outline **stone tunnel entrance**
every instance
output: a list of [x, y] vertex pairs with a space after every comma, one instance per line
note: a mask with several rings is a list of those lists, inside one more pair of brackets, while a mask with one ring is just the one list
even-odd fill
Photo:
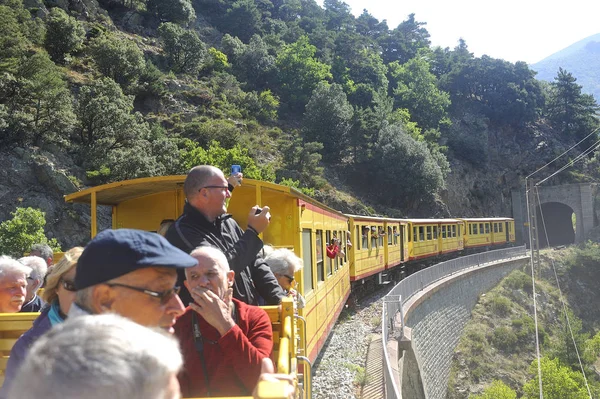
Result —
[[[575, 243], [575, 213], [570, 207], [564, 204], [556, 202], [542, 203], [537, 210], [537, 214], [539, 230], [539, 240], [540, 248], [551, 246], [568, 245]], [[543, 219], [540, 211], [540, 209], [543, 214]], [[546, 231], [548, 236], [546, 238]], [[545, 223], [545, 232], [544, 230]]]

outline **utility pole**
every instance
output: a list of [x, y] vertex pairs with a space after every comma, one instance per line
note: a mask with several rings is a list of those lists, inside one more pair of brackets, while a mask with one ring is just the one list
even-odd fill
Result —
[[526, 179], [526, 193], [528, 213], [529, 235], [529, 239], [531, 255], [531, 260], [534, 271], [535, 269], [539, 274], [540, 268], [540, 258], [539, 251], [540, 247], [539, 242], [537, 210], [537, 206], [539, 205], [537, 187], [532, 179]]

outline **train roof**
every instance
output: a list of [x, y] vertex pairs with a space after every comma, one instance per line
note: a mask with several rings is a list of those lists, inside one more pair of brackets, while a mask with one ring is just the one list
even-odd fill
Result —
[[513, 220], [512, 218], [500, 217], [493, 217], [491, 218], [460, 218], [460, 220], [463, 220], [469, 222], [483, 222], [490, 221], [494, 222], [503, 221], [509, 221]]
[[429, 219], [422, 218], [420, 219], [408, 219], [408, 223], [409, 222], [417, 224], [423, 224], [442, 223], [458, 223], [462, 222], [458, 219], [443, 218], [433, 219], [435, 218]]
[[407, 220], [406, 219], [394, 218], [383, 217], [358, 215], [346, 214], [347, 217], [352, 218], [358, 220], [368, 221], [379, 222], [389, 221], [396, 222], [405, 222], [406, 224]]
[[[175, 190], [183, 187], [186, 175], [172, 175], [168, 176], [149, 177], [126, 180], [92, 187], [70, 194], [63, 196], [66, 202], [92, 204], [92, 194], [95, 193], [97, 205], [104, 205], [113, 206], [125, 201], [160, 192]], [[343, 216], [346, 216], [339, 211], [329, 207], [303, 193], [295, 188], [258, 180], [244, 178], [243, 182], [244, 186], [256, 186], [283, 193], [291, 196], [319, 206], [321, 208]]]

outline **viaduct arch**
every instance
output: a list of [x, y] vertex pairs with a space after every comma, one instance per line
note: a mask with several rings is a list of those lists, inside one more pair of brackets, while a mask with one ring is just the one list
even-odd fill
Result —
[[[594, 226], [593, 190], [592, 184], [567, 184], [567, 185], [539, 187], [539, 193], [540, 205], [537, 210], [539, 228], [543, 229], [542, 220], [542, 213], [545, 226], [548, 233], [548, 240], [546, 241], [544, 232], [540, 230], [539, 235], [540, 243], [552, 246], [583, 242]], [[513, 216], [515, 220], [516, 240], [518, 244], [525, 243], [529, 248], [529, 236], [527, 224], [527, 201], [524, 189], [511, 192], [512, 200]], [[575, 214], [575, 225], [572, 224], [571, 214]]]

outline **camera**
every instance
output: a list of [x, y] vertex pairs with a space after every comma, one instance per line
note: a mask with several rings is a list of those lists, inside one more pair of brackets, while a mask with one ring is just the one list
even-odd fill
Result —
[[232, 165], [231, 168], [231, 175], [234, 175], [241, 172], [241, 166], [239, 165]]

